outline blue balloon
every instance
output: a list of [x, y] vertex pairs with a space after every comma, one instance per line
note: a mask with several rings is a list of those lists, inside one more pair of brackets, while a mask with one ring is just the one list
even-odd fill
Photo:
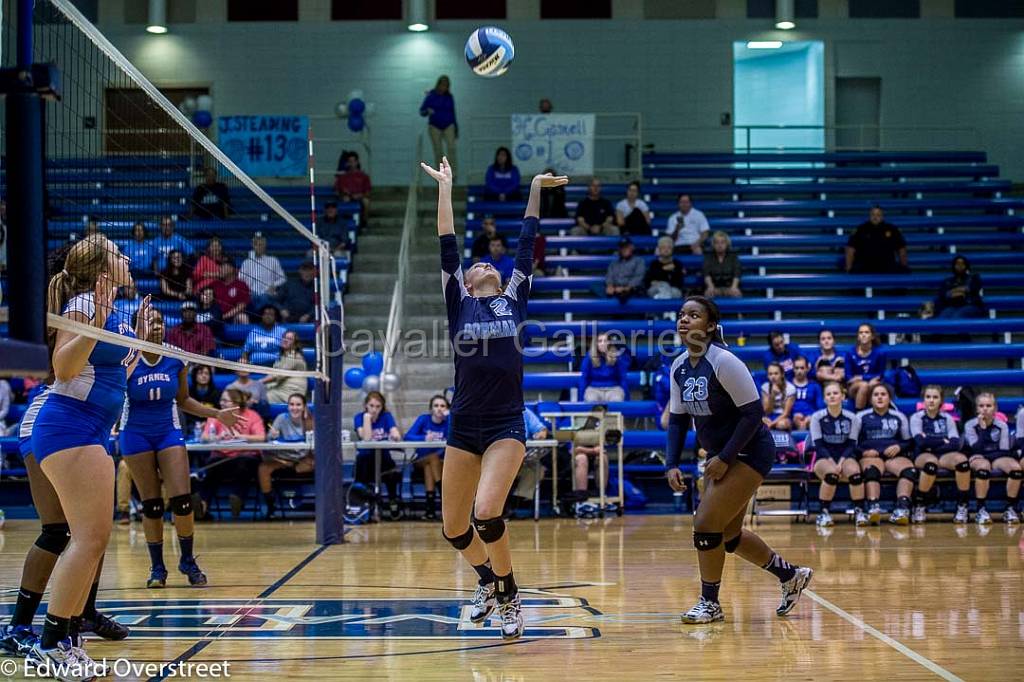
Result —
[[362, 366], [366, 376], [378, 375], [382, 372], [384, 364], [384, 359], [382, 353], [378, 352], [372, 352], [365, 355], [362, 360]]
[[362, 130], [365, 126], [365, 121], [362, 116], [353, 116], [348, 117], [348, 127], [350, 131], [354, 132], [358, 132]]
[[193, 113], [193, 123], [198, 127], [203, 129], [207, 128], [212, 124], [213, 120], [212, 114], [208, 111], [200, 110]]
[[360, 117], [363, 115], [367, 104], [361, 98], [353, 98], [348, 103], [348, 108], [350, 113], [355, 116]]
[[345, 384], [352, 389], [361, 389], [366, 374], [362, 368], [354, 367], [346, 370], [344, 377]]

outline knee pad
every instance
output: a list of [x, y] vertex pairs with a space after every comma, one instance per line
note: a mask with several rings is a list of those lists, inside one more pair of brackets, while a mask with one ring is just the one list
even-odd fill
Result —
[[1007, 474], [1009, 479], [1016, 480], [1020, 480], [1024, 479], [1024, 471], [1020, 470], [1013, 470]]
[[740, 544], [742, 535], [742, 531], [734, 537], [724, 542], [724, 548], [727, 553], [734, 553]]
[[715, 533], [693, 531], [693, 539], [694, 547], [699, 551], [706, 551], [711, 550], [722, 544], [723, 538], [723, 533], [719, 532]]
[[162, 519], [165, 512], [165, 506], [162, 498], [150, 498], [152, 499], [142, 500], [142, 507], [143, 515], [145, 518], [156, 519]]
[[186, 516], [192, 513], [192, 508], [191, 495], [186, 494], [175, 496], [170, 498], [170, 509], [175, 516]]
[[926, 474], [933, 476], [937, 474], [938, 470], [938, 465], [934, 462], [929, 461], [924, 464], [921, 470]]
[[450, 537], [446, 535], [442, 528], [442, 535], [455, 549], [460, 551], [469, 547], [473, 538], [473, 527], [470, 525], [464, 533], [455, 537]]
[[958, 463], [954, 467], [956, 472], [968, 472], [971, 470], [970, 463], [966, 460]]
[[505, 521], [501, 516], [489, 519], [474, 519], [474, 525], [478, 534], [483, 542], [490, 544], [496, 542], [501, 539], [505, 532]]
[[70, 526], [66, 523], [43, 524], [41, 532], [34, 544], [41, 549], [55, 555], [59, 555], [63, 552], [70, 540]]
[[863, 478], [865, 482], [880, 482], [882, 477], [881, 472], [877, 468], [873, 467], [868, 467], [863, 473]]
[[899, 478], [907, 480], [916, 483], [918, 478], [918, 472], [916, 468], [912, 467], [909, 467], [900, 472]]
[[840, 482], [840, 476], [834, 473], [827, 473], [823, 478], [824, 483], [835, 486]]
[[864, 478], [862, 474], [859, 473], [852, 475], [848, 478], [850, 486], [859, 486], [864, 482]]
[[991, 475], [991, 471], [986, 469], [979, 469], [974, 472], [975, 478], [982, 480], [988, 480]]

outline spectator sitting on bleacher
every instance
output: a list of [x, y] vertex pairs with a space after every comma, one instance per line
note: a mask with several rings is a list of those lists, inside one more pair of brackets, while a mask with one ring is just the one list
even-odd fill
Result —
[[685, 287], [684, 280], [686, 271], [681, 261], [673, 257], [673, 248], [672, 241], [667, 235], [658, 239], [655, 253], [656, 257], [649, 266], [644, 276], [643, 286], [650, 298], [657, 299], [681, 298]]
[[496, 150], [494, 162], [486, 169], [485, 180], [484, 200], [501, 202], [522, 200], [522, 195], [520, 187], [520, 173], [517, 167], [512, 163], [511, 154], [507, 147], [501, 146]]
[[152, 240], [154, 260], [154, 272], [158, 273], [166, 267], [169, 254], [175, 250], [181, 251], [187, 258], [193, 255], [193, 246], [188, 240], [175, 232], [175, 224], [171, 216], [163, 216], [160, 221], [160, 234]]
[[742, 293], [739, 287], [742, 270], [738, 255], [732, 250], [729, 235], [722, 231], [716, 231], [712, 238], [712, 253], [704, 254], [703, 264], [702, 268], [705, 286], [705, 296], [710, 298], [719, 297], [741, 297]]
[[[540, 218], [554, 218], [563, 219], [568, 218], [568, 213], [566, 207], [566, 195], [564, 186], [542, 189], [540, 200]], [[544, 172], [554, 175], [558, 175], [552, 168], [548, 168]]]
[[247, 286], [237, 275], [236, 265], [233, 259], [228, 258], [221, 264], [220, 273], [220, 278], [213, 283], [214, 297], [221, 310], [223, 319], [226, 323], [247, 324], [249, 319], [246, 311], [251, 300], [250, 293]]
[[616, 224], [619, 228], [621, 233], [643, 236], [651, 236], [651, 222], [653, 215], [648, 205], [640, 196], [641, 187], [639, 182], [633, 181], [628, 184], [626, 196], [616, 204], [615, 211]]
[[158, 298], [167, 301], [182, 301], [190, 299], [192, 295], [192, 268], [184, 260], [184, 255], [181, 251], [173, 250], [169, 256], [167, 266], [159, 273], [160, 291]]
[[773, 329], [768, 335], [769, 349], [764, 353], [763, 360], [766, 369], [773, 363], [779, 364], [783, 370], [786, 380], [791, 381], [794, 375], [793, 370], [794, 362], [801, 352], [799, 345], [795, 343], [787, 344], [783, 332]]
[[793, 377], [791, 383], [795, 390], [795, 400], [792, 411], [793, 419], [793, 429], [802, 431], [807, 429], [813, 413], [824, 407], [822, 396], [821, 386], [815, 381], [810, 381], [808, 377], [810, 365], [808, 359], [801, 355], [796, 358], [793, 363]]
[[475, 237], [471, 246], [471, 255], [474, 263], [489, 254], [490, 242], [497, 234], [496, 221], [492, 214], [487, 214], [481, 219], [480, 234]]
[[501, 275], [503, 285], [507, 283], [511, 277], [514, 269], [515, 263], [514, 259], [507, 255], [507, 244], [505, 236], [496, 234], [489, 239], [489, 253], [480, 259], [479, 262], [492, 265]]
[[[216, 387], [213, 381], [213, 369], [207, 365], [194, 365], [190, 374], [191, 380], [189, 384], [189, 396], [204, 406], [212, 408], [218, 408], [221, 400], [221, 392]], [[190, 438], [196, 423], [203, 424], [205, 420], [185, 412], [186, 422], [186, 437]]]
[[[250, 486], [255, 478], [260, 459], [260, 452], [256, 450], [225, 449], [212, 452], [207, 464], [206, 474], [200, 485], [200, 507], [196, 512], [197, 518], [205, 518], [209, 502], [214, 498], [219, 487], [225, 484], [230, 485], [229, 504], [233, 518], [239, 516]], [[207, 420], [202, 433], [202, 442], [238, 441], [263, 442], [267, 439], [263, 419], [248, 407], [245, 394], [229, 387], [221, 394], [220, 409], [237, 408], [239, 419], [234, 427], [230, 428], [212, 417]]]
[[288, 281], [278, 258], [267, 253], [267, 238], [260, 232], [255, 232], [252, 241], [252, 249], [241, 266], [240, 277], [248, 286], [252, 299], [250, 305], [250, 312], [257, 311], [277, 297], [279, 287]]
[[[441, 394], [432, 397], [429, 412], [419, 416], [404, 436], [408, 441], [429, 442], [446, 441], [449, 428], [449, 401]], [[420, 448], [415, 451], [414, 464], [422, 470], [424, 481], [425, 495], [424, 518], [430, 520], [436, 520], [436, 485], [441, 482], [444, 448], [436, 447], [434, 448]]]
[[281, 306], [281, 316], [287, 323], [308, 323], [313, 319], [315, 308], [315, 281], [316, 270], [312, 261], [304, 261], [299, 267], [298, 278], [289, 278], [282, 289], [278, 300]]
[[643, 260], [634, 254], [635, 248], [632, 241], [629, 237], [624, 236], [619, 239], [618, 257], [609, 264], [606, 274], [605, 292], [608, 297], [617, 297], [622, 304], [627, 303], [630, 298], [637, 295], [643, 295], [644, 291], [643, 287], [646, 268]]
[[[306, 448], [291, 450], [264, 451], [257, 473], [258, 482], [266, 508], [266, 518], [271, 518], [275, 513], [276, 501], [272, 486], [273, 472], [287, 469], [299, 474], [306, 474], [314, 471], [314, 459], [312, 451]], [[313, 430], [312, 418], [308, 410], [305, 396], [301, 392], [287, 396], [287, 411], [276, 416], [267, 434], [267, 441], [292, 442], [305, 442], [306, 433]]]
[[866, 407], [870, 398], [872, 389], [883, 382], [887, 356], [881, 346], [881, 339], [872, 324], [864, 323], [858, 326], [856, 345], [844, 355], [845, 370], [848, 377], [848, 393], [854, 400], [856, 409], [860, 410]]
[[845, 250], [845, 268], [847, 272], [864, 274], [879, 273], [908, 273], [906, 241], [897, 227], [885, 221], [883, 211], [878, 205], [870, 209], [869, 220], [859, 225], [849, 238]]
[[977, 416], [964, 424], [964, 442], [976, 483], [975, 492], [977, 500], [976, 523], [982, 525], [992, 523], [987, 507], [990, 473], [994, 468], [1007, 475], [1006, 489], [1007, 507], [1003, 520], [1008, 523], [1015, 523], [1019, 520], [1016, 510], [1018, 504], [1021, 485], [1020, 463], [1012, 454], [1008, 424], [997, 415], [997, 403], [994, 394], [986, 392], [978, 395], [976, 401]]
[[343, 172], [337, 173], [334, 185], [335, 193], [341, 201], [348, 202], [355, 201], [361, 203], [361, 223], [364, 227], [367, 223], [367, 218], [370, 199], [371, 184], [370, 177], [362, 170], [358, 153], [349, 150], [342, 155], [338, 170]]
[[609, 403], [626, 401], [629, 396], [628, 374], [629, 360], [627, 354], [622, 354], [611, 344], [608, 333], [601, 333], [596, 336], [589, 351], [582, 359], [578, 386], [579, 392], [578, 399], [590, 403]]
[[818, 353], [813, 362], [815, 379], [823, 385], [829, 381], [835, 381], [845, 386], [845, 366], [844, 357], [835, 350], [835, 340], [833, 332], [829, 329], [821, 329], [818, 335]]
[[121, 252], [130, 259], [130, 269], [132, 273], [149, 273], [153, 272], [154, 251], [152, 242], [147, 238], [145, 224], [139, 220], [133, 224], [131, 239], [121, 242]]
[[279, 311], [274, 304], [266, 304], [259, 309], [260, 323], [251, 327], [248, 333], [244, 346], [244, 351], [249, 357], [252, 363], [262, 365], [269, 365], [279, 356], [279, 352], [286, 329], [278, 323]]
[[190, 300], [186, 300], [181, 303], [181, 322], [170, 329], [167, 335], [167, 343], [188, 352], [211, 357], [216, 349], [216, 341], [212, 332], [208, 326], [197, 322], [197, 302]]
[[594, 235], [619, 235], [619, 229], [614, 223], [615, 213], [611, 203], [601, 195], [601, 181], [594, 177], [590, 183], [587, 196], [578, 203], [576, 214], [576, 224], [571, 230], [571, 234], [575, 236]]
[[678, 210], [669, 217], [665, 234], [673, 239], [675, 253], [680, 254], [703, 254], [702, 246], [710, 231], [710, 226], [704, 213], [693, 206], [690, 194], [683, 193], [679, 195], [677, 200]]
[[[253, 380], [249, 372], [241, 369], [234, 371], [235, 379], [225, 387], [224, 392], [236, 390], [244, 394], [247, 406], [251, 408], [261, 416], [265, 418], [269, 415], [269, 408], [266, 385], [259, 381]], [[238, 362], [249, 363], [250, 359], [247, 353], [243, 352]]]
[[[269, 375], [262, 378], [261, 382], [266, 385], [268, 402], [272, 404], [286, 402], [291, 395], [298, 394], [305, 396], [308, 391], [307, 379], [301, 377]], [[279, 355], [273, 364], [274, 370], [285, 370], [304, 371], [308, 369], [303, 353], [301, 344], [295, 331], [289, 330], [282, 335], [280, 343]]]
[[[354, 427], [360, 441], [401, 441], [402, 435], [392, 414], [386, 410], [386, 400], [381, 392], [371, 391], [364, 398], [364, 413], [354, 415]], [[399, 486], [401, 482], [401, 474], [389, 450], [381, 450], [379, 458], [380, 463], [381, 479], [387, 488], [389, 501], [389, 519], [398, 521], [401, 517]], [[355, 481], [371, 489], [376, 487], [376, 459], [373, 449], [357, 450], [355, 468]]]
[[233, 212], [231, 205], [230, 193], [228, 187], [217, 179], [217, 172], [216, 168], [211, 167], [206, 169], [204, 176], [204, 182], [197, 186], [193, 192], [191, 204], [191, 217], [196, 220], [211, 220], [215, 219], [224, 220]]
[[224, 328], [223, 315], [220, 307], [215, 298], [215, 292], [211, 285], [203, 288], [199, 291], [196, 321], [197, 323], [206, 325], [212, 333], [215, 339], [222, 339], [224, 334]]
[[981, 276], [971, 272], [969, 261], [962, 255], [956, 255], [952, 261], [952, 275], [943, 280], [939, 288], [939, 292], [934, 304], [934, 310], [936, 315], [943, 318], [982, 318], [987, 316], [981, 293], [982, 287]]
[[796, 389], [793, 384], [786, 379], [781, 366], [774, 362], [768, 365], [766, 373], [767, 380], [761, 385], [761, 394], [764, 413], [763, 422], [770, 430], [779, 431], [789, 431], [793, 429], [792, 418], [792, 412], [796, 395]]
[[[351, 243], [348, 226], [338, 213], [337, 202], [332, 200], [325, 203], [324, 208], [324, 213], [318, 220], [318, 235], [328, 243], [333, 255], [337, 258], [348, 258], [351, 251]], [[312, 249], [308, 255], [312, 258]]]
[[212, 285], [220, 276], [221, 266], [225, 259], [222, 242], [217, 236], [210, 238], [202, 254], [197, 260], [193, 270], [193, 283], [195, 291], [199, 291], [208, 286]]

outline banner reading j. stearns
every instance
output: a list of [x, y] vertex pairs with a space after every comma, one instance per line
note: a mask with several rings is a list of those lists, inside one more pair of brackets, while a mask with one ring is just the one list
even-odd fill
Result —
[[550, 167], [558, 173], [573, 176], [593, 175], [595, 114], [558, 113], [554, 114], [513, 114], [511, 118], [513, 158], [523, 177], [527, 178]]
[[218, 120], [218, 144], [239, 167], [251, 176], [278, 177], [296, 177], [306, 175], [308, 159], [308, 116], [256, 115], [239, 115], [235, 116], [221, 116]]

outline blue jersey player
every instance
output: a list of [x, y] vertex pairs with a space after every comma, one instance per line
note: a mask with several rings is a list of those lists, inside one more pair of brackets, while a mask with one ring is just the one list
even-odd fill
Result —
[[942, 411], [943, 395], [941, 386], [932, 384], [924, 387], [922, 394], [923, 408], [909, 418], [909, 429], [917, 450], [915, 466], [919, 473], [915, 503], [912, 515], [912, 523], [922, 523], [926, 520], [925, 499], [933, 486], [940, 468], [954, 472], [957, 495], [957, 510], [953, 520], [957, 524], [967, 523], [970, 492], [971, 468], [967, 457], [962, 451], [961, 441], [954, 419], [947, 413]]
[[[128, 379], [127, 394], [122, 417], [119, 445], [142, 499], [143, 525], [151, 561], [151, 570], [147, 588], [165, 587], [168, 573], [163, 560], [163, 523], [165, 508], [161, 485], [165, 486], [181, 551], [178, 569], [194, 587], [207, 585], [207, 578], [197, 565], [193, 554], [194, 524], [189, 463], [180, 426], [178, 408], [198, 417], [216, 419], [231, 428], [237, 419], [236, 408], [218, 410], [206, 406], [188, 396], [187, 365], [179, 358], [143, 352], [141, 359]], [[163, 345], [165, 330], [162, 315], [155, 310], [151, 315], [149, 342]]]
[[504, 289], [499, 272], [489, 264], [477, 263], [464, 273], [455, 234], [451, 200], [452, 171], [446, 158], [436, 170], [422, 163], [423, 170], [438, 182], [438, 233], [441, 247], [442, 283], [455, 365], [455, 389], [443, 471], [442, 510], [444, 536], [476, 570], [480, 580], [469, 615], [474, 622], [483, 622], [497, 606], [503, 639], [516, 639], [523, 634], [524, 624], [502, 512], [506, 498], [524, 459], [526, 435], [523, 414], [521, 322], [525, 321], [533, 271], [533, 247], [539, 224], [540, 189], [565, 185], [569, 179], [548, 174], [535, 176], [532, 182], [512, 275]]
[[682, 616], [682, 623], [705, 624], [724, 620], [724, 613], [719, 602], [719, 591], [726, 552], [733, 553], [775, 575], [782, 585], [782, 602], [775, 612], [781, 616], [788, 615], [813, 576], [811, 569], [791, 565], [771, 549], [758, 535], [742, 527], [748, 503], [772, 467], [776, 445], [762, 420], [764, 413], [758, 390], [747, 367], [722, 344], [718, 305], [705, 297], [691, 296], [684, 302], [678, 317], [677, 330], [687, 349], [673, 362], [671, 374], [672, 389], [667, 446], [666, 471], [669, 484], [676, 492], [686, 489], [678, 465], [689, 426], [694, 424], [698, 443], [708, 452], [704, 476], [705, 489], [694, 519], [693, 541], [697, 550], [702, 590], [698, 603]]

